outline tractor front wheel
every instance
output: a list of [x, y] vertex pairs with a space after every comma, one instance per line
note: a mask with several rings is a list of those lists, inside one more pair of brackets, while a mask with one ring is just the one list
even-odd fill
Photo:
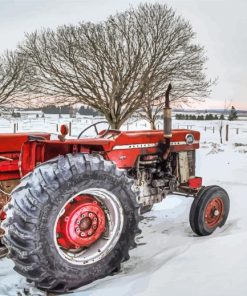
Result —
[[196, 198], [194, 200], [191, 207], [190, 214], [190, 224], [192, 229], [197, 235], [202, 236], [206, 236], [212, 234], [218, 227], [222, 227], [225, 223], [227, 219], [229, 213], [230, 203], [229, 197], [226, 191], [222, 188], [218, 186], [210, 186], [203, 188]]
[[60, 156], [41, 165], [23, 179], [19, 186], [13, 191], [11, 200], [6, 209], [7, 218], [4, 222], [5, 235], [3, 240], [9, 250], [9, 257], [15, 262], [15, 270], [37, 285], [41, 289], [58, 292], [65, 292], [87, 284], [93, 281], [112, 274], [120, 269], [121, 263], [129, 258], [129, 249], [135, 246], [135, 237], [139, 232], [138, 225], [139, 221], [137, 195], [132, 189], [133, 182], [126, 176], [125, 171], [117, 169], [113, 163], [105, 160], [99, 155], [94, 156], [85, 154]]

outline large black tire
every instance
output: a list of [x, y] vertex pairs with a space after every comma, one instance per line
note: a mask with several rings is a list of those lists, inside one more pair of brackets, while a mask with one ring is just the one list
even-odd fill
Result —
[[[218, 227], [222, 227], [225, 223], [227, 219], [229, 212], [230, 206], [230, 202], [229, 197], [226, 191], [222, 188], [218, 186], [207, 186], [209, 187], [204, 187], [198, 195], [194, 200], [191, 207], [190, 214], [190, 224], [192, 229], [197, 235], [202, 236], [206, 236], [212, 234]], [[215, 200], [216, 198], [218, 202], [222, 211], [210, 207], [210, 203]], [[208, 218], [207, 213], [207, 209], [212, 209], [211, 212], [217, 210], [218, 217], [213, 215]]]
[[[138, 194], [132, 190], [133, 181], [127, 177], [124, 170], [119, 170], [112, 162], [104, 160], [101, 156], [97, 155], [78, 154], [74, 155], [69, 154], [64, 157], [60, 156], [39, 166], [30, 174], [23, 178], [20, 184], [12, 193], [12, 200], [6, 207], [7, 218], [3, 224], [6, 233], [3, 240], [9, 251], [9, 256], [15, 263], [14, 269], [19, 273], [35, 284], [38, 288], [55, 292], [66, 292], [112, 274], [120, 269], [121, 263], [129, 258], [129, 250], [136, 246], [135, 236], [141, 232], [138, 228], [139, 214]], [[70, 197], [87, 188], [96, 188], [94, 187], [106, 189], [118, 197], [123, 209], [124, 223], [119, 239], [112, 251], [99, 261], [92, 264], [82, 266], [72, 264], [61, 257], [55, 246], [53, 229], [56, 217], [63, 205]]]

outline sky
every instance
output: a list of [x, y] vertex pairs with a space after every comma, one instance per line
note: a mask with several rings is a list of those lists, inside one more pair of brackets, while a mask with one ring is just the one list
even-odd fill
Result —
[[197, 104], [193, 107], [202, 109], [217, 108], [223, 108], [233, 105], [238, 109], [247, 109], [247, 19], [246, 15], [247, 7], [247, 0], [149, 0], [144, 1], [140, 0], [0, 0], [0, 53], [7, 49], [14, 49], [17, 44], [23, 40], [25, 32], [31, 32], [42, 27], [48, 27], [55, 28], [59, 25], [64, 24], [75, 24], [81, 21], [92, 21], [97, 22], [118, 11], [122, 11], [130, 6], [137, 6], [139, 2], [160, 3], [165, 3], [172, 7], [176, 12], [190, 22], [196, 34], [196, 42], [204, 46], [208, 57], [207, 68], [207, 74], [209, 78], [218, 78], [218, 83], [213, 88], [211, 96], [203, 103]]

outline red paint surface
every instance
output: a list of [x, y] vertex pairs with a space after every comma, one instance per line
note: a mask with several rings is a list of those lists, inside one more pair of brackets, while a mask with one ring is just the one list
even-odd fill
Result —
[[[113, 131], [112, 138], [108, 133], [107, 138], [96, 138], [70, 139], [63, 142], [58, 140], [50, 140], [50, 134], [30, 133], [29, 135], [37, 136], [41, 136], [46, 139], [42, 141], [29, 141], [28, 134], [0, 134], [0, 156], [9, 155], [13, 155], [13, 161], [0, 161], [0, 180], [4, 180], [20, 178], [19, 170], [22, 177], [31, 171], [39, 164], [60, 155], [64, 155], [70, 153], [100, 153], [107, 159], [114, 161], [119, 168], [129, 168], [134, 166], [139, 155], [152, 154], [157, 153], [157, 147], [149, 147], [121, 149], [121, 145], [157, 144], [164, 141], [163, 131], [160, 130], [156, 131], [149, 130], [147, 131], [125, 131], [117, 133]], [[171, 146], [171, 152], [177, 152], [181, 151], [194, 150], [199, 148], [199, 143], [178, 145], [178, 142], [185, 143], [187, 134], [193, 134], [195, 141], [200, 141], [200, 132], [182, 129], [172, 131]], [[119, 150], [114, 150], [118, 146]]]
[[[24, 142], [27, 142], [29, 138], [29, 134], [23, 133], [19, 133], [17, 134], [0, 134], [0, 157], [5, 157], [13, 160], [0, 160], [0, 181], [10, 180], [15, 179], [20, 179], [19, 162], [21, 152]], [[51, 139], [50, 138], [50, 134], [46, 133], [30, 133], [30, 135], [39, 137], [43, 137], [47, 140]], [[32, 152], [28, 151], [26, 157]], [[33, 165], [29, 167], [33, 169]]]
[[59, 219], [56, 227], [57, 241], [60, 246], [66, 249], [77, 249], [82, 247], [86, 247], [92, 244], [98, 240], [105, 231], [106, 227], [106, 223], [105, 214], [99, 203], [91, 196], [87, 195], [78, 195], [73, 201], [73, 203], [69, 203], [65, 208], [65, 212]]

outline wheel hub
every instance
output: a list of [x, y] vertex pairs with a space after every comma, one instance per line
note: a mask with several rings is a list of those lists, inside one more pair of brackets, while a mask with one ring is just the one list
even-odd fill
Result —
[[117, 243], [122, 233], [124, 222], [124, 212], [121, 204], [116, 195], [102, 188], [87, 188], [68, 199], [61, 208], [56, 218], [54, 225], [54, 241], [56, 249], [62, 258], [71, 264], [76, 265], [88, 265], [96, 262], [107, 256]]
[[80, 223], [80, 227], [79, 225], [81, 231], [85, 231], [89, 229], [92, 225], [92, 220], [88, 217], [86, 217], [82, 219]]
[[221, 221], [223, 216], [224, 210], [224, 205], [222, 200], [220, 197], [216, 197], [210, 201], [206, 207], [205, 212], [205, 221], [208, 227], [211, 228], [212, 228], [218, 225]]
[[105, 231], [106, 227], [106, 222], [105, 215], [104, 211], [98, 201], [92, 197], [88, 195], [79, 195], [70, 203], [65, 207], [65, 211], [59, 219], [57, 225], [56, 234], [57, 232], [57, 240], [60, 246], [66, 249], [77, 249], [87, 247], [97, 241], [102, 235]]
[[220, 213], [219, 210], [215, 210], [213, 214], [215, 215], [213, 216], [219, 216]]

